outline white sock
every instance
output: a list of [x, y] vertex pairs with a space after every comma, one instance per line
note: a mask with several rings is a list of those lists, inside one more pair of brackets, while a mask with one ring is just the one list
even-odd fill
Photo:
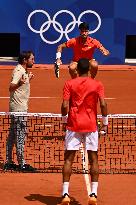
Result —
[[68, 190], [69, 188], [69, 182], [64, 182], [63, 185], [62, 195], [66, 194], [65, 193], [69, 194]]
[[96, 197], [97, 195], [98, 183], [99, 182], [91, 182], [91, 193], [95, 193]]

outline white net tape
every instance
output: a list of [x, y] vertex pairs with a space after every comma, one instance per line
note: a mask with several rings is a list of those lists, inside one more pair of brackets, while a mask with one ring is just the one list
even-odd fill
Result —
[[[63, 116], [61, 114], [49, 113], [35, 113], [19, 112], [0, 112], [0, 115], [8, 115], [23, 116], [28, 116], [32, 117], [30, 116], [37, 117], [58, 117], [58, 118]], [[109, 113], [108, 118], [136, 118], [136, 114], [110, 114]], [[102, 118], [102, 115], [97, 115], [98, 118]]]

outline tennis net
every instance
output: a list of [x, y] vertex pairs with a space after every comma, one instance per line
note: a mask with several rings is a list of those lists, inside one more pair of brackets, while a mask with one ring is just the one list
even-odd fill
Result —
[[[1, 166], [4, 162], [6, 157], [6, 141], [7, 137], [8, 137], [11, 119], [12, 116], [17, 116], [15, 117], [23, 116], [25, 121], [27, 117], [27, 131], [25, 143], [25, 157], [26, 161], [36, 168], [41, 172], [62, 172], [62, 168], [64, 163], [64, 139], [65, 133], [62, 129], [62, 119], [60, 114], [44, 113], [15, 113], [1, 112], [0, 115], [0, 162]], [[99, 158], [99, 165], [100, 173], [136, 173], [136, 114], [119, 114], [115, 115], [109, 115], [109, 121], [108, 132], [106, 136], [99, 136], [99, 150], [98, 154]], [[89, 166], [84, 167], [85, 160], [85, 156], [83, 152], [83, 147], [81, 150], [77, 152], [73, 165], [73, 173], [79, 173], [88, 172]], [[13, 153], [13, 159], [16, 163], [16, 150], [14, 146]], [[98, 115], [98, 119], [101, 123], [101, 115]]]

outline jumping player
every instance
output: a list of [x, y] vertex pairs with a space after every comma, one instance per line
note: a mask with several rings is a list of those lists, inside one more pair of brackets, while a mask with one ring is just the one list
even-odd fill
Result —
[[80, 35], [80, 36], [73, 38], [59, 45], [57, 49], [56, 58], [55, 69], [55, 73], [56, 77], [59, 77], [59, 65], [63, 64], [62, 63], [61, 58], [61, 54], [64, 48], [72, 48], [73, 50], [73, 57], [72, 61], [69, 66], [69, 72], [71, 76], [71, 78], [73, 78], [77, 77], [77, 73], [76, 69], [77, 65], [77, 61], [81, 58], [86, 58], [88, 59], [90, 63], [91, 75], [92, 78], [95, 78], [98, 68], [98, 63], [94, 58], [93, 60], [93, 55], [95, 51], [96, 47], [98, 49], [106, 56], [110, 54], [108, 50], [104, 48], [102, 44], [97, 40], [88, 36], [89, 34], [89, 25], [86, 23], [84, 22], [79, 25]]

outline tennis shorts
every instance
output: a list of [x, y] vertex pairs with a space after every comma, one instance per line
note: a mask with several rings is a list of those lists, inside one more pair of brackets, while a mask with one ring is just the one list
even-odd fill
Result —
[[65, 140], [65, 150], [79, 150], [81, 146], [81, 143], [83, 143], [83, 146], [84, 144], [86, 150], [95, 151], [99, 150], [98, 149], [98, 131], [94, 132], [76, 132], [68, 130], [66, 131]]

